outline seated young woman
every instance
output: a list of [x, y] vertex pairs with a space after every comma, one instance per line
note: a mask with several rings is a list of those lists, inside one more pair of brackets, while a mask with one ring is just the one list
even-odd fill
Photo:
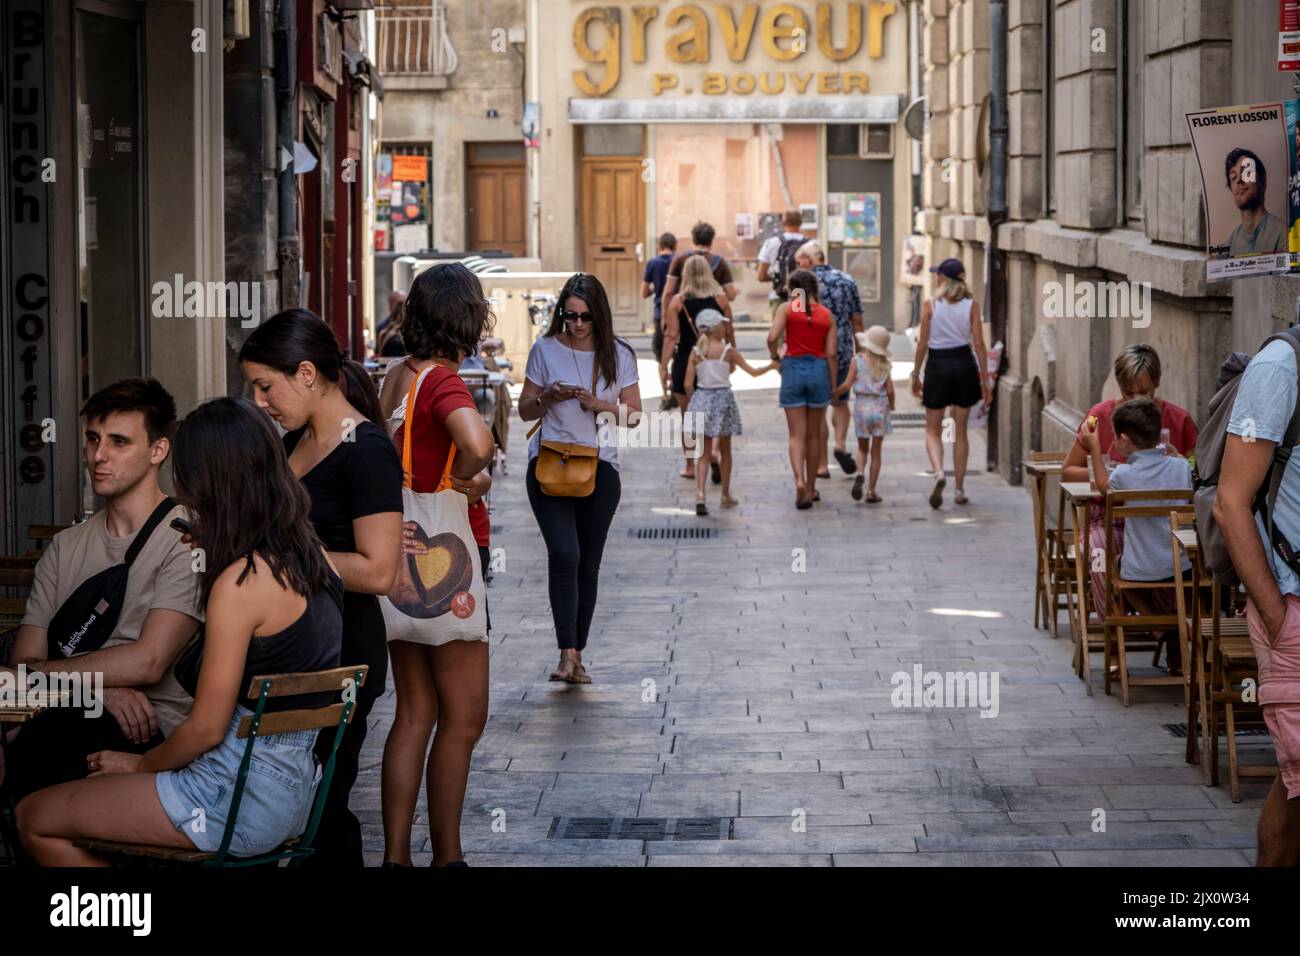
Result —
[[[17, 821], [23, 845], [38, 864], [45, 866], [98, 866], [105, 860], [73, 845], [78, 839], [98, 839], [213, 852], [220, 846], [246, 741], [236, 738], [241, 719], [254, 711], [256, 701], [244, 696], [253, 675], [323, 670], [338, 666], [342, 632], [342, 585], [310, 523], [308, 493], [289, 468], [281, 443], [266, 415], [247, 402], [221, 398], [202, 404], [180, 424], [173, 446], [175, 495], [192, 517], [190, 537], [207, 614], [198, 668], [178, 664], [178, 676], [195, 699], [188, 718], [164, 742], [142, 755], [102, 751], [87, 755], [90, 778], [37, 791], [17, 804]], [[257, 738], [230, 850], [238, 858], [268, 852], [305, 829], [320, 775], [313, 751], [318, 732], [311, 730]], [[270, 698], [266, 711], [322, 706], [337, 698], [333, 693]]]

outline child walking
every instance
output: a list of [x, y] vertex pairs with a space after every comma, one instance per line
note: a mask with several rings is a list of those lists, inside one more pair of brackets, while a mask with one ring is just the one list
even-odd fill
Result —
[[[741, 421], [738, 407], [730, 385], [730, 374], [735, 367], [740, 367], [753, 376], [759, 376], [777, 367], [775, 362], [756, 370], [725, 340], [726, 318], [719, 310], [704, 309], [695, 316], [699, 339], [690, 356], [685, 376], [685, 385], [688, 402], [683, 425], [684, 433], [693, 434], [701, 446], [699, 461], [710, 461], [716, 443], [721, 456], [721, 506], [729, 509], [738, 503], [729, 492], [732, 470], [731, 436], [741, 434]], [[707, 469], [696, 468], [696, 515], [708, 516], [705, 491]]]
[[892, 381], [889, 345], [890, 333], [884, 326], [877, 325], [855, 335], [858, 347], [846, 378], [833, 392], [837, 396], [844, 394], [851, 388], [855, 396], [853, 416], [858, 443], [857, 465], [858, 471], [850, 493], [855, 501], [862, 499], [868, 452], [871, 460], [866, 502], [872, 504], [882, 501], [876, 490], [881, 464], [881, 454], [884, 437], [892, 432], [891, 412], [895, 407], [895, 394]]

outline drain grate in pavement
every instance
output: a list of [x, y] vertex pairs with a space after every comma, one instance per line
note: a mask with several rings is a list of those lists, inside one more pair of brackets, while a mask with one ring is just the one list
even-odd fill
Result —
[[717, 529], [712, 527], [684, 527], [650, 528], [643, 527], [629, 529], [629, 537], [641, 540], [670, 540], [693, 539], [707, 539], [716, 537]]
[[925, 413], [921, 412], [893, 412], [890, 417], [894, 427], [907, 428], [922, 428], [925, 424]]
[[732, 838], [733, 818], [727, 817], [682, 818], [564, 817], [553, 818], [548, 834], [548, 839], [563, 840], [592, 839], [619, 839], [649, 841], [677, 840], [681, 841], [728, 840]]
[[[1181, 739], [1186, 739], [1188, 732], [1188, 725], [1185, 723], [1170, 723], [1162, 725], [1175, 737]], [[1266, 729], [1262, 728], [1252, 728], [1248, 729], [1238, 730], [1234, 733], [1238, 737], [1267, 737], [1268, 733]]]

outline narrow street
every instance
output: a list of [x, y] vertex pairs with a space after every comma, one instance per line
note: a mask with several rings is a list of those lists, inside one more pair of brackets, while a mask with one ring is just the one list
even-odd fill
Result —
[[[1065, 617], [1058, 640], [1032, 626], [1031, 504], [1028, 492], [981, 470], [968, 478], [969, 507], [939, 509], [928, 508], [922, 428], [905, 415], [918, 409], [898, 380], [900, 426], [886, 442], [879, 506], [854, 502], [837, 465], [810, 513], [793, 509], [783, 424], [772, 377], [738, 394], [746, 433], [736, 441], [735, 510], [719, 510], [714, 485], [710, 518], [695, 517], [693, 486], [676, 476], [681, 459], [663, 449], [623, 449], [623, 497], [603, 560], [601, 598], [586, 659], [595, 684], [577, 688], [546, 682], [556, 657], [546, 593], [546, 554], [523, 489], [525, 454], [522, 423], [513, 419], [510, 471], [493, 492], [493, 548], [504, 548], [504, 565], [489, 589], [493, 624], [491, 717], [476, 752], [465, 809], [464, 842], [470, 865], [1076, 865], [1241, 866], [1253, 862], [1256, 818], [1268, 783], [1243, 782], [1244, 801], [1234, 806], [1225, 787], [1206, 787], [1199, 768], [1184, 763], [1184, 741], [1163, 726], [1186, 721], [1181, 695], [1169, 688], [1136, 689], [1130, 709], [1100, 691], [1100, 658], [1094, 660], [1095, 697], [1075, 678]], [[987, 672], [998, 679], [997, 715], [982, 719], [979, 708], [894, 708], [892, 676], [921, 670]], [[368, 864], [382, 860], [378, 768], [393, 704], [391, 689], [375, 710], [354, 800], [366, 830]], [[636, 839], [659, 819], [712, 818], [701, 838]], [[705, 529], [709, 538], [638, 539], [640, 529]], [[429, 862], [423, 801], [414, 834], [416, 865]], [[758, 335], [742, 334], [741, 346], [752, 359], [763, 355]], [[611, 823], [588, 818], [631, 818], [617, 839], [605, 835]], [[984, 461], [983, 433], [974, 432], [971, 462]], [[1242, 738], [1243, 752], [1267, 746], [1267, 738]], [[895, 335], [895, 355], [908, 344]]]

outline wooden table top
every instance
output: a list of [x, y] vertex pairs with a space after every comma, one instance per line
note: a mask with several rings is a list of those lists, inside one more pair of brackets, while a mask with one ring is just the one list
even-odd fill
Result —
[[1064, 462], [1036, 461], [1027, 461], [1022, 462], [1024, 470], [1028, 473], [1038, 476], [1047, 476], [1060, 474], [1063, 468]]
[[1060, 487], [1067, 498], [1073, 501], [1078, 501], [1082, 499], [1090, 499], [1099, 495], [1099, 492], [1093, 487], [1091, 483], [1086, 481], [1082, 482], [1061, 482]]
[[1192, 528], [1184, 528], [1171, 532], [1172, 538], [1178, 541], [1181, 546], [1188, 552], [1194, 552], [1198, 550], [1199, 546], [1199, 541], [1197, 531]]

